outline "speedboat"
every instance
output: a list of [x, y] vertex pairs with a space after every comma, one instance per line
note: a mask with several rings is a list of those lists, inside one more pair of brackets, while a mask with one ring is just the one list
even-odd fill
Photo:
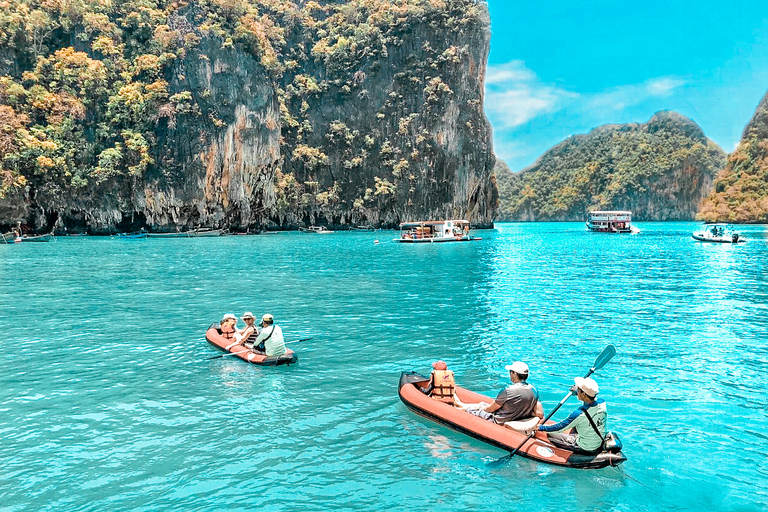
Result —
[[734, 231], [731, 225], [724, 223], [713, 223], [711, 224], [705, 224], [703, 231], [694, 232], [691, 237], [698, 241], [717, 243], [734, 243], [744, 242], [745, 240], [741, 238], [739, 233]]

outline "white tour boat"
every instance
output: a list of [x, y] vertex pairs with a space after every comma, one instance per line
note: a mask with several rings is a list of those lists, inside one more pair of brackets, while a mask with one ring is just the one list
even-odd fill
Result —
[[637, 233], [640, 231], [631, 225], [632, 219], [632, 211], [589, 211], [586, 226], [589, 231], [608, 233]]
[[697, 241], [717, 243], [733, 243], [744, 242], [745, 240], [741, 238], [739, 233], [734, 231], [731, 225], [723, 223], [715, 223], [705, 225], [703, 231], [695, 232], [691, 235]]
[[421, 221], [405, 222], [400, 225], [400, 238], [394, 240], [395, 242], [406, 243], [421, 243], [454, 242], [472, 241], [481, 240], [481, 238], [472, 236], [470, 224], [467, 220], [433, 220], [431, 221]]
[[324, 234], [333, 233], [333, 231], [323, 226], [313, 226], [306, 227], [299, 227], [299, 231], [303, 232], [319, 234]]

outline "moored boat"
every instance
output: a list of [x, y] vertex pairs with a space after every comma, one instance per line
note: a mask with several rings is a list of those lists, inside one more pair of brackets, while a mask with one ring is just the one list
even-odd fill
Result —
[[0, 243], [11, 244], [15, 243], [28, 242], [49, 242], [54, 239], [52, 234], [34, 235], [25, 235], [19, 236], [14, 232], [8, 232], [0, 235]]
[[323, 226], [313, 226], [306, 227], [299, 227], [299, 231], [303, 232], [319, 234], [324, 234], [333, 233], [333, 231]]
[[21, 237], [21, 242], [49, 242], [53, 239], [53, 235], [49, 234], [42, 235], [25, 235]]
[[482, 238], [472, 236], [470, 223], [465, 220], [443, 220], [421, 221], [405, 222], [400, 225], [400, 238], [394, 240], [395, 242], [408, 243], [462, 242], [482, 240]]
[[[414, 372], [402, 372], [399, 384], [399, 397], [407, 407], [417, 414], [496, 447], [511, 452], [520, 446], [516, 453], [523, 457], [541, 462], [560, 466], [583, 469], [596, 469], [620, 464], [627, 459], [622, 452], [603, 452], [596, 454], [580, 454], [554, 446], [548, 441], [545, 433], [537, 432], [535, 436], [527, 440], [526, 435], [507, 426], [497, 424], [473, 415], [460, 409], [431, 398], [421, 391], [427, 384], [429, 378]], [[455, 391], [460, 401], [468, 403], [494, 403], [492, 398], [456, 386]]]
[[184, 232], [153, 233], [148, 233], [146, 237], [153, 238], [181, 238], [204, 237], [215, 237], [222, 236], [226, 234], [222, 229], [213, 229], [203, 228], [201, 229], [196, 229]]
[[636, 233], [640, 231], [632, 225], [632, 212], [628, 211], [589, 211], [586, 226], [589, 231], [605, 233]]
[[9, 244], [17, 243], [23, 240], [16, 232], [12, 231], [5, 233], [0, 233], [0, 243]]
[[298, 357], [296, 353], [290, 349], [283, 355], [269, 357], [263, 354], [256, 353], [231, 339], [226, 338], [222, 335], [219, 323], [213, 323], [206, 332], [206, 340], [212, 345], [226, 352], [234, 354], [233, 356], [253, 364], [266, 366], [289, 365], [298, 362]]
[[128, 240], [135, 239], [142, 239], [147, 238], [147, 233], [145, 232], [135, 232], [131, 233], [118, 233], [117, 236], [120, 239]]
[[731, 225], [724, 223], [714, 223], [705, 225], [703, 230], [692, 234], [692, 238], [698, 241], [717, 243], [733, 243], [746, 242], [737, 231], [736, 233]]

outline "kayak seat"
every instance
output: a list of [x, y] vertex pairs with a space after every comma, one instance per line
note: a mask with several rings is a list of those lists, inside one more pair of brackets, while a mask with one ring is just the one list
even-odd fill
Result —
[[504, 423], [505, 427], [518, 432], [524, 433], [536, 427], [539, 421], [539, 417], [533, 417], [527, 419], [511, 421]]

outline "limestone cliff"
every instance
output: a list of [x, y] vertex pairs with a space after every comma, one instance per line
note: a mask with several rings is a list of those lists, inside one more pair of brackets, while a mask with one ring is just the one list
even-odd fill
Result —
[[515, 174], [499, 165], [496, 176], [501, 196], [498, 220], [542, 220], [571, 221], [584, 220], [588, 211], [597, 209], [630, 210], [638, 220], [689, 220], [694, 218], [699, 202], [709, 193], [714, 176], [725, 164], [725, 153], [711, 141], [693, 121], [673, 112], [664, 111], [656, 114], [645, 124], [606, 125], [592, 130], [589, 134], [570, 137], [543, 154], [533, 166]]
[[[64, 228], [102, 233], [133, 229], [174, 230], [178, 227], [287, 228], [316, 223], [338, 227], [357, 224], [392, 226], [407, 219], [464, 216], [477, 225], [490, 225], [498, 197], [490, 175], [494, 162], [489, 125], [483, 113], [483, 83], [489, 45], [489, 17], [486, 3], [476, 0], [375, 0], [298, 2], [214, 0], [185, 4], [151, 0], [134, 9], [85, 0], [86, 12], [57, 11], [49, 19], [52, 30], [4, 52], [0, 81], [0, 112], [18, 128], [0, 148], [3, 163], [0, 206], [0, 228], [21, 221], [38, 232]], [[19, 26], [2, 26], [6, 40], [31, 34], [22, 14]]]
[[712, 192], [702, 203], [698, 218], [711, 222], [768, 223], [768, 92], [760, 102], [752, 118], [745, 128], [740, 142], [736, 150], [729, 155], [727, 165], [718, 176]]

